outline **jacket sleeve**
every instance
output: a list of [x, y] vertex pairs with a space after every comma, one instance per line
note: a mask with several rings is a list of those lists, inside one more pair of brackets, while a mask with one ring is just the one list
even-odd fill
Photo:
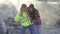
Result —
[[36, 25], [41, 25], [41, 21], [39, 11], [37, 9], [35, 12], [36, 16], [35, 14], [36, 21]]
[[20, 18], [19, 14], [18, 14], [14, 17], [14, 21], [17, 22], [18, 22]]

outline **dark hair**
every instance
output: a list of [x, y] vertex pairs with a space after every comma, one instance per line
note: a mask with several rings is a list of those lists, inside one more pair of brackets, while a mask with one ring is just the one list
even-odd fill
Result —
[[[32, 19], [35, 19], [35, 9], [33, 4], [30, 4], [28, 11], [29, 14]], [[30, 8], [34, 9], [31, 11]]]
[[29, 8], [29, 12], [31, 7], [32, 8], [34, 13], [35, 11], [35, 9], [33, 4], [30, 4]]
[[22, 13], [22, 9], [27, 7], [26, 4], [22, 4], [20, 11], [20, 15], [22, 15], [23, 11]]
[[33, 8], [34, 10], [34, 5], [32, 4], [31, 3], [29, 7]]
[[26, 4], [22, 4], [21, 8], [26, 8], [27, 7]]

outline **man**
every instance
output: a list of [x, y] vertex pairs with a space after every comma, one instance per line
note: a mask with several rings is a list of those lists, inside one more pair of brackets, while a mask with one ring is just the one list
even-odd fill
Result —
[[40, 29], [41, 21], [39, 13], [37, 9], [35, 9], [33, 4], [30, 4], [29, 9], [28, 7], [28, 11], [31, 21], [35, 23], [36, 26], [35, 27], [36, 34], [40, 34]]

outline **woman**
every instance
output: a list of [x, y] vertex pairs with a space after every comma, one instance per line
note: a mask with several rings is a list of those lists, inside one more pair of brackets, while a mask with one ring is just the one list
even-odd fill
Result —
[[28, 15], [27, 11], [27, 7], [26, 4], [22, 4], [20, 11], [20, 13], [19, 13], [14, 17], [15, 21], [15, 22], [19, 22], [20, 20], [21, 28], [20, 32], [21, 30], [20, 34], [24, 34], [25, 31], [28, 27], [29, 29], [31, 33], [31, 34], [35, 34], [34, 28], [34, 24], [32, 23], [31, 22]]
[[34, 5], [32, 4], [31, 3], [28, 9], [28, 12], [32, 22], [35, 23], [36, 26], [35, 27], [36, 34], [40, 34], [40, 29], [41, 21], [38, 10], [34, 8]]

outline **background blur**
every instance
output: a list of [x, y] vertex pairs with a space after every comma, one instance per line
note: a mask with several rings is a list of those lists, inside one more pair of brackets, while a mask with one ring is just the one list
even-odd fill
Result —
[[[4, 34], [6, 30], [5, 28], [6, 28], [4, 21], [3, 22], [4, 18], [6, 18], [9, 14], [10, 17], [14, 17], [16, 14], [16, 13], [20, 11], [20, 8], [23, 3], [27, 5], [28, 7], [31, 3], [34, 4], [35, 8], [38, 9], [41, 17], [42, 22], [41, 27], [41, 34], [60, 34], [60, 0], [0, 0], [0, 34]], [[28, 30], [27, 29], [27, 31], [28, 31]], [[18, 34], [19, 34], [19, 33], [18, 32]]]

